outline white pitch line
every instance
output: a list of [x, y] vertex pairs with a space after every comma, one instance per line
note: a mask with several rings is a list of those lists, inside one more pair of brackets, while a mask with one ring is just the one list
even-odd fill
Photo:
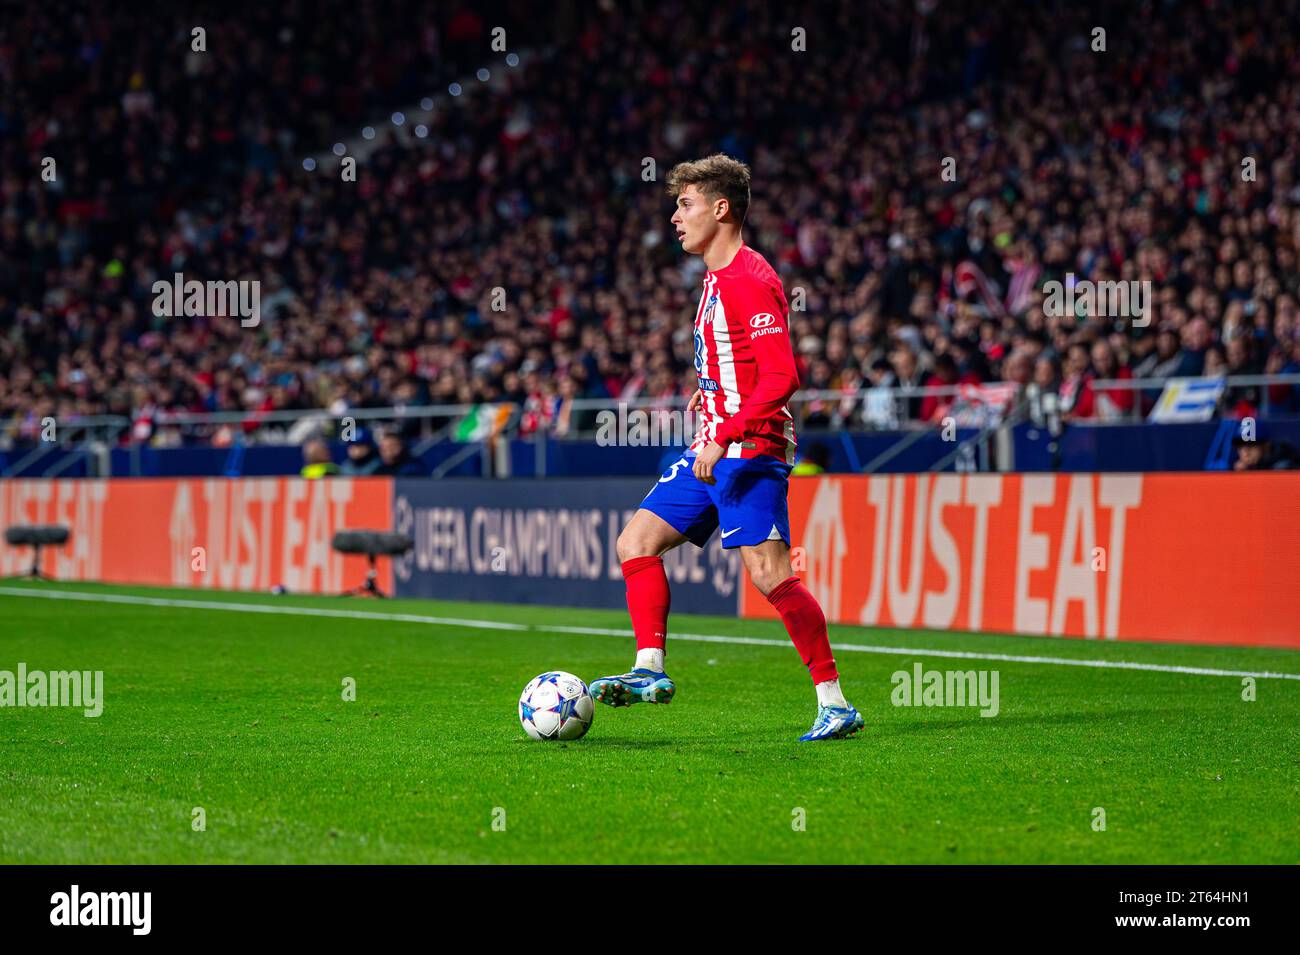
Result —
[[[352, 619], [385, 620], [519, 632], [523, 631], [608, 636], [630, 638], [634, 634], [629, 630], [534, 624], [514, 624], [474, 619], [262, 604], [250, 604], [67, 591], [41, 591], [32, 589], [0, 587], [0, 595], [24, 596], [154, 606], [225, 610]], [[932, 657], [1175, 673], [1190, 675], [1300, 680], [1300, 674], [1265, 671], [1243, 671], [1123, 661], [1016, 655], [978, 652], [834, 643], [834, 650], [894, 655]], [[672, 639], [694, 642], [783, 647], [790, 647], [790, 640], [673, 632]]]
[[[1300, 680], [1300, 674], [1228, 670], [1172, 665], [1089, 659], [1012, 655], [980, 652], [833, 643], [832, 650], [908, 656], [922, 656], [1115, 669], [1125, 669], [1198, 675], [1267, 678]], [[681, 633], [670, 632], [671, 639], [693, 642], [727, 643], [786, 647], [791, 646], [790, 640], [722, 636]], [[535, 625], [535, 629], [555, 632], [633, 637], [632, 631], [609, 629]]]
[[529, 625], [467, 619], [335, 609], [180, 599], [65, 591], [41, 591], [32, 589], [0, 587], [0, 595], [31, 596], [52, 599], [65, 599], [153, 606], [252, 612], [261, 613], [376, 620], [386, 620], [512, 631], [527, 631], [532, 629]]

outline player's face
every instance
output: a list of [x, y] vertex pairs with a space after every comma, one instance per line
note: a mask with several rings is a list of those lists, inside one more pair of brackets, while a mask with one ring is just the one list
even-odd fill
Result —
[[695, 185], [687, 185], [677, 198], [676, 209], [671, 221], [676, 231], [676, 235], [685, 251], [692, 254], [700, 254], [708, 247], [718, 229], [718, 218], [715, 213], [716, 200], [711, 201], [699, 191]]

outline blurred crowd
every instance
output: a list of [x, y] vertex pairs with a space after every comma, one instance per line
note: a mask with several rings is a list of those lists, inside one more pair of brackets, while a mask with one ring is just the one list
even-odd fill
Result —
[[[265, 8], [22, 4], [0, 19], [0, 432], [34, 439], [44, 417], [125, 416], [136, 440], [170, 441], [165, 416], [177, 412], [322, 409], [335, 418], [358, 408], [459, 405], [462, 438], [501, 428], [568, 435], [591, 425], [575, 398], [671, 400], [694, 390], [690, 325], [703, 267], [674, 244], [662, 179], [673, 162], [721, 150], [750, 162], [755, 180], [745, 239], [777, 267], [794, 302], [790, 327], [804, 387], [855, 396], [803, 404], [804, 427], [886, 426], [941, 418], [952, 399], [920, 395], [882, 406], [859, 397], [869, 387], [1012, 382], [1057, 393], [1067, 418], [1114, 419], [1142, 414], [1159, 393], [1093, 387], [1094, 380], [1300, 372], [1300, 12], [1290, 0], [1253, 3], [830, 2], [805, 11], [777, 4], [555, 2], [543, 19], [529, 3], [289, 2]], [[156, 317], [151, 286], [180, 272], [189, 280], [260, 280], [262, 323], [245, 329], [235, 317]], [[1044, 306], [1044, 283], [1076, 281], [1150, 281], [1154, 300], [1144, 329], [1121, 317], [1054, 313]], [[1221, 413], [1300, 412], [1300, 387], [1228, 388]], [[371, 123], [377, 131], [351, 183], [331, 164], [303, 165]], [[386, 117], [429, 96], [435, 101], [425, 137], [413, 138]], [[491, 45], [495, 26], [524, 57], [513, 67]], [[191, 50], [193, 27], [205, 27], [207, 52]], [[55, 181], [41, 178], [45, 157], [55, 159]]]

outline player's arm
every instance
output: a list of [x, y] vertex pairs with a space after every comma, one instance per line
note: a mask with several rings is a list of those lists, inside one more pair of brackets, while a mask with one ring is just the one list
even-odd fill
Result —
[[[742, 442], [757, 431], [763, 423], [777, 415], [799, 388], [800, 382], [789, 337], [785, 311], [779, 298], [769, 289], [763, 288], [760, 294], [742, 295], [739, 302], [729, 304], [743, 317], [743, 325], [751, 343], [753, 356], [758, 372], [754, 387], [737, 412], [719, 427], [714, 441], [697, 456], [695, 470], [697, 478], [706, 483], [713, 483], [712, 467], [722, 457], [729, 443]], [[756, 328], [754, 320], [763, 315], [771, 315], [773, 320], [767, 325], [760, 319]]]
[[[758, 372], [754, 387], [737, 412], [719, 427], [716, 437], [717, 442], [724, 447], [733, 442], [742, 442], [753, 435], [768, 421], [779, 414], [800, 386], [799, 376], [793, 353], [783, 304], [773, 290], [762, 287], [762, 294], [743, 296], [741, 300], [744, 329], [750, 340], [753, 356]], [[764, 325], [766, 315], [772, 316], [771, 322]]]

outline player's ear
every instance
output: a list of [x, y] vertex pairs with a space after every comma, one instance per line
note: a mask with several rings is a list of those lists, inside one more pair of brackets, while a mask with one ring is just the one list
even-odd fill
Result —
[[714, 204], [714, 209], [715, 221], [723, 221], [728, 215], [730, 211], [729, 202], [726, 198], [718, 198]]

